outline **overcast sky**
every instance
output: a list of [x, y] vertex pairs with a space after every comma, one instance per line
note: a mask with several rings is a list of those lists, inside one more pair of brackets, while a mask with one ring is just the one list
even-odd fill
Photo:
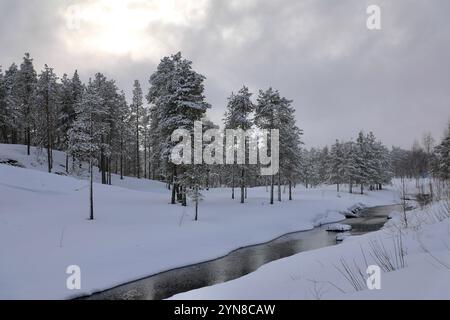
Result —
[[[206, 96], [212, 107], [207, 116], [220, 123], [229, 94], [245, 84], [256, 94], [259, 89], [277, 88], [284, 97], [294, 100], [298, 124], [304, 131], [304, 140], [307, 146], [321, 146], [332, 143], [336, 138], [345, 139], [355, 136], [360, 129], [371, 130], [388, 145], [411, 146], [415, 138], [420, 140], [423, 133], [429, 130], [436, 139], [440, 139], [450, 117], [450, 0], [339, 0], [268, 0], [149, 0], [72, 0], [0, 0], [0, 64], [5, 69], [13, 62], [20, 64], [24, 52], [31, 52], [38, 72], [46, 62], [60, 75], [78, 70], [85, 81], [96, 72], [101, 72], [114, 79], [129, 97], [133, 79], [139, 79], [146, 92], [148, 88], [148, 79], [161, 57], [181, 51], [183, 56], [193, 61], [194, 69], [206, 76]], [[371, 31], [366, 28], [366, 8], [370, 3], [381, 6], [381, 30]]]

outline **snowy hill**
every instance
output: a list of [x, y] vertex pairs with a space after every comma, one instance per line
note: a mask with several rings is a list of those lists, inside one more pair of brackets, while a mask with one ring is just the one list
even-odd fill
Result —
[[[0, 144], [0, 164], [7, 164], [19, 167], [31, 169], [47, 173], [48, 172], [45, 153], [40, 152], [37, 148], [31, 146], [31, 153], [28, 157], [26, 150], [26, 146], [22, 145]], [[132, 177], [125, 177], [122, 181], [119, 175], [112, 174], [112, 183], [113, 185], [135, 190], [158, 192], [166, 192], [164, 184], [160, 182], [146, 179], [139, 179]], [[66, 161], [66, 155], [64, 152], [53, 150], [53, 159], [54, 163], [52, 173], [60, 175], [67, 175], [65, 167]], [[87, 179], [87, 164], [83, 164], [83, 169], [73, 173], [68, 174], [79, 179]], [[94, 181], [99, 182], [101, 181], [101, 177], [97, 168], [94, 172]], [[69, 170], [70, 166], [71, 162], [69, 162]]]
[[[200, 204], [199, 221], [193, 221], [193, 206], [184, 207], [169, 204], [169, 192], [162, 183], [143, 179], [127, 178], [121, 182], [118, 176], [113, 176], [113, 186], [94, 184], [95, 221], [88, 221], [88, 190], [86, 181], [81, 178], [45, 173], [45, 163], [38, 162], [35, 155], [27, 156], [25, 147], [17, 145], [0, 145], [0, 160], [17, 165], [0, 164], [0, 255], [5, 258], [0, 259], [0, 299], [19, 298], [32, 298], [45, 299], [68, 298], [93, 292], [172, 268], [207, 260], [223, 255], [236, 248], [270, 240], [285, 233], [308, 229], [325, 222], [335, 222], [345, 218], [340, 213], [358, 202], [368, 206], [394, 203], [397, 199], [396, 193], [389, 189], [361, 195], [342, 193], [337, 196], [333, 186], [320, 189], [306, 189], [297, 186], [294, 192], [294, 200], [269, 205], [265, 188], [249, 189], [248, 203], [242, 204], [231, 200], [229, 189], [211, 189], [205, 193], [205, 200]], [[70, 265], [81, 266], [82, 277], [81, 290], [67, 290], [66, 285], [66, 268]], [[55, 152], [55, 169], [61, 168], [65, 161], [63, 153]]]

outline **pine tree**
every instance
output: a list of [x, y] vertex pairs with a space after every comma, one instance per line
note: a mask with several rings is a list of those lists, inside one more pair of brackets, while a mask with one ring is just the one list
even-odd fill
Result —
[[356, 181], [360, 186], [360, 193], [363, 194], [364, 190], [364, 186], [367, 181], [368, 175], [368, 147], [366, 139], [363, 132], [360, 131], [357, 139], [356, 146], [356, 150], [354, 154], [354, 161], [356, 169], [357, 174], [356, 175]]
[[57, 112], [59, 109], [59, 86], [57, 82], [57, 77], [53, 71], [54, 70], [46, 65], [44, 69], [40, 74], [36, 84], [33, 99], [34, 109], [33, 116], [34, 122], [37, 129], [35, 136], [37, 146], [41, 148], [45, 146], [47, 155], [48, 172], [51, 173], [53, 166], [53, 148], [56, 130], [56, 122]]
[[6, 109], [4, 114], [7, 115], [4, 119], [4, 124], [6, 125], [6, 129], [9, 133], [11, 143], [14, 144], [21, 142], [20, 139], [21, 122], [20, 120], [21, 116], [20, 111], [20, 102], [18, 88], [18, 70], [17, 65], [13, 63], [6, 71], [4, 75], [4, 85], [6, 97]]
[[143, 95], [141, 87], [139, 81], [135, 79], [133, 86], [133, 95], [131, 107], [131, 116], [133, 120], [134, 124], [133, 124], [135, 139], [135, 176], [140, 179], [140, 134], [143, 129], [142, 128], [144, 118]]
[[[75, 115], [75, 107], [81, 100], [81, 96], [83, 92], [83, 85], [80, 80], [76, 70], [71, 80], [65, 73], [61, 80], [61, 85], [59, 101], [60, 99], [60, 108], [58, 118], [58, 123], [57, 128], [59, 136], [61, 137], [60, 148], [67, 151], [69, 140], [68, 133], [74, 122], [76, 118]], [[66, 151], [66, 172], [69, 172], [69, 155]]]
[[345, 165], [344, 148], [342, 144], [337, 139], [335, 143], [331, 148], [330, 155], [330, 182], [336, 184], [337, 192], [341, 191], [340, 190], [340, 184], [342, 184], [344, 180], [345, 172]]
[[[252, 94], [245, 85], [238, 92], [237, 94], [232, 93], [228, 100], [227, 108], [225, 113], [224, 122], [225, 129], [239, 129], [244, 131], [249, 130], [252, 126], [252, 122], [249, 117], [254, 108], [253, 104], [250, 99]], [[234, 162], [231, 167], [232, 173], [232, 199], [234, 199], [234, 186], [235, 168], [240, 170], [241, 203], [245, 202], [245, 198], [244, 191], [246, 187], [246, 170], [249, 165], [243, 164], [236, 165]], [[244, 137], [244, 148], [247, 154], [248, 137]], [[248, 157], [245, 154], [244, 161]]]
[[[148, 102], [152, 105], [152, 117], [151, 126], [156, 126], [155, 131], [158, 136], [158, 146], [154, 149], [159, 155], [162, 160], [162, 169], [168, 178], [167, 172], [171, 169], [172, 182], [173, 186], [172, 190], [171, 203], [175, 205], [175, 193], [181, 189], [182, 204], [186, 206], [186, 200], [185, 185], [178, 186], [177, 179], [178, 174], [176, 166], [169, 162], [171, 150], [176, 143], [170, 141], [173, 130], [180, 129], [193, 130], [194, 122], [201, 120], [210, 105], [205, 101], [203, 84], [205, 77], [199, 74], [192, 69], [192, 62], [182, 58], [181, 53], [177, 54], [163, 58], [158, 66], [157, 71], [151, 76], [150, 81], [151, 86], [147, 98]], [[182, 166], [180, 168], [182, 172], [186, 168]]]
[[[278, 173], [278, 201], [281, 201], [281, 182], [282, 170], [293, 164], [294, 158], [301, 158], [296, 154], [299, 154], [298, 145], [299, 147], [301, 131], [296, 127], [294, 117], [294, 110], [291, 106], [292, 101], [280, 96], [278, 90], [269, 89], [265, 91], [260, 90], [257, 100], [255, 111], [254, 122], [257, 128], [267, 130], [278, 129], [280, 138], [279, 145], [280, 155], [279, 153], [280, 166]], [[270, 204], [273, 204], [274, 194], [274, 175], [271, 175]], [[291, 151], [288, 157], [289, 146], [296, 146]]]
[[357, 182], [359, 178], [358, 169], [358, 157], [356, 144], [352, 141], [344, 143], [343, 153], [344, 155], [344, 179], [349, 185], [349, 193], [353, 193], [353, 185]]
[[[270, 88], [265, 91], [260, 90], [255, 108], [254, 122], [257, 128], [267, 130], [276, 129], [280, 127], [276, 117], [276, 111], [280, 102], [279, 92]], [[274, 176], [272, 173], [270, 181], [270, 204], [274, 204]]]
[[7, 102], [7, 90], [5, 81], [2, 69], [0, 65], [0, 142], [3, 142], [2, 141], [6, 143], [8, 142], [8, 130], [9, 132], [8, 119], [9, 115], [7, 107], [8, 107]]
[[34, 92], [36, 86], [37, 80], [37, 76], [33, 66], [33, 60], [30, 56], [29, 53], [25, 53], [20, 69], [17, 76], [17, 87], [20, 106], [21, 118], [21, 125], [24, 129], [24, 133], [25, 135], [24, 139], [27, 146], [27, 154], [30, 155], [31, 138], [31, 133], [33, 129], [32, 109]]
[[281, 178], [287, 180], [289, 187], [289, 200], [292, 200], [292, 185], [299, 174], [299, 167], [301, 158], [300, 149], [302, 143], [301, 140], [302, 130], [297, 127], [295, 119], [295, 110], [291, 105], [292, 101], [281, 97], [279, 106], [276, 113], [278, 123], [280, 124], [279, 131], [279, 159], [278, 184], [278, 201], [281, 201]]
[[435, 148], [436, 156], [436, 163], [434, 171], [434, 174], [443, 180], [447, 180], [450, 179], [450, 123], [449, 125], [446, 134], [439, 145]]
[[126, 100], [125, 95], [123, 92], [118, 96], [117, 107], [118, 120], [116, 126], [118, 133], [116, 137], [115, 142], [116, 157], [118, 158], [120, 170], [120, 179], [123, 180], [124, 176], [124, 171], [125, 161], [129, 159], [129, 154], [127, 151], [127, 147], [133, 140], [133, 127], [129, 125], [131, 117], [130, 110], [128, 106]]
[[88, 87], [83, 92], [81, 101], [77, 103], [75, 109], [76, 115], [76, 119], [72, 127], [69, 131], [69, 153], [81, 161], [87, 161], [89, 165], [90, 195], [90, 212], [89, 219], [94, 220], [93, 191], [93, 167], [96, 162], [97, 153], [104, 147], [103, 139], [104, 135], [104, 119], [106, 114], [106, 110], [102, 108], [103, 101], [99, 93], [96, 88], [90, 80]]

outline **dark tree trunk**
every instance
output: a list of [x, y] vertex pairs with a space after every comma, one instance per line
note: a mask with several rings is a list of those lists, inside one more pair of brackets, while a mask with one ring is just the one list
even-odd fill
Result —
[[292, 200], [292, 183], [289, 179], [289, 200]]
[[278, 173], [278, 190], [277, 188], [278, 196], [278, 201], [282, 202], [281, 201], [281, 174], [279, 170]]
[[245, 186], [244, 185], [244, 170], [242, 167], [241, 174], [241, 198], [240, 202], [243, 203], [244, 203], [245, 196], [244, 193]]
[[176, 167], [177, 166], [173, 165], [172, 174], [172, 181], [173, 187], [172, 185], [171, 200], [171, 204], [175, 204], [176, 202], [176, 178], [177, 172]]
[[31, 137], [30, 128], [31, 127], [27, 126], [26, 131], [26, 135], [27, 151], [27, 155], [30, 155], [30, 151]]
[[186, 187], [184, 186], [181, 187], [182, 191], [182, 206], [187, 206], [186, 190]]
[[232, 169], [232, 199], [236, 198], [235, 197], [234, 194], [234, 166]]
[[271, 175], [271, 181], [270, 196], [270, 204], [273, 204], [274, 202], [274, 175]]
[[90, 169], [90, 220], [92, 220], [94, 219], [94, 215], [93, 198], [93, 171], [92, 156], [90, 159], [90, 165], [89, 163]]
[[111, 175], [110, 177], [111, 167], [111, 162], [109, 157], [107, 157], [105, 161], [106, 161], [106, 174], [107, 184], [109, 185], [111, 184], [110, 179]]
[[199, 220], [198, 219], [198, 206], [199, 198], [198, 200], [199, 195], [198, 188], [197, 186], [195, 190], [196, 195], [195, 204], [195, 221]]

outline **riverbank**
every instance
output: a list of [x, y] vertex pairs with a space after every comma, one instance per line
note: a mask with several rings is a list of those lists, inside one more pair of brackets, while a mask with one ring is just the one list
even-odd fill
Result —
[[297, 253], [335, 245], [339, 243], [336, 237], [346, 235], [357, 235], [362, 234], [380, 229], [387, 220], [391, 212], [398, 209], [398, 204], [366, 208], [360, 212], [360, 218], [345, 219], [341, 223], [351, 225], [352, 231], [343, 233], [329, 232], [329, 226], [334, 224], [322, 225], [311, 230], [295, 232], [284, 235], [268, 242], [244, 247], [235, 250], [225, 256], [212, 260], [163, 272], [146, 278], [135, 281], [86, 297], [86, 299], [100, 300], [104, 299], [111, 300], [136, 299], [141, 300], [155, 300], [169, 298], [173, 295], [208, 286], [236, 279], [256, 270], [269, 262], [291, 256]]
[[[399, 212], [395, 212], [382, 230], [364, 235], [347, 238], [341, 245], [300, 253], [287, 258], [272, 262], [261, 267], [257, 271], [232, 281], [176, 295], [171, 299], [349, 299], [450, 299], [450, 214], [448, 203], [442, 202], [432, 204], [422, 209], [418, 208], [408, 213], [407, 227], [403, 215]], [[377, 265], [381, 266], [380, 289], [369, 290], [366, 283], [367, 278], [366, 269], [368, 265]], [[377, 258], [376, 252], [382, 252], [384, 259]], [[364, 277], [359, 276], [360, 271]]]
[[[293, 192], [294, 201], [287, 201], [284, 193], [282, 202], [270, 206], [265, 188], [249, 188], [247, 203], [243, 204], [230, 198], [231, 192], [227, 189], [211, 189], [205, 193], [205, 200], [200, 204], [199, 221], [194, 221], [193, 206], [184, 207], [168, 204], [169, 194], [163, 183], [142, 179], [112, 177], [113, 186], [95, 184], [95, 221], [88, 221], [88, 193], [87, 182], [82, 179], [41, 172], [38, 162], [32, 162], [19, 150], [8, 150], [8, 158], [16, 157], [18, 162], [28, 168], [20, 168], [0, 163], [0, 193], [2, 197], [0, 216], [0, 253], [5, 259], [0, 260], [0, 299], [65, 299], [89, 294], [163, 271], [220, 257], [237, 248], [268, 241], [288, 232], [311, 229], [323, 223], [339, 221], [345, 217], [339, 213], [359, 203], [369, 206], [392, 204], [398, 201], [397, 192], [392, 188], [363, 195], [336, 192], [334, 186], [314, 189], [305, 189], [299, 186]], [[66, 286], [67, 277], [66, 270], [69, 265], [78, 265], [81, 270], [81, 290], [69, 290]], [[59, 168], [65, 161], [64, 155], [55, 151], [55, 168]]]

